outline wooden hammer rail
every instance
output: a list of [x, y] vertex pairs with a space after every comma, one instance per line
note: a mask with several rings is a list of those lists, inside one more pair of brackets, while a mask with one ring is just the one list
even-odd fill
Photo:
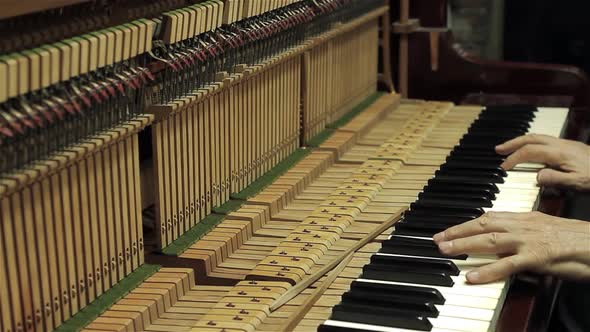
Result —
[[[192, 264], [198, 272], [210, 274], [217, 265], [233, 252], [231, 245], [227, 250], [219, 249], [235, 241], [245, 235], [244, 242], [248, 239], [268, 222], [270, 221], [271, 217], [283, 210], [300, 194], [334, 164], [334, 151], [327, 147], [319, 149], [326, 151], [314, 151], [295, 166], [284, 174], [256, 196], [249, 198], [244, 206], [237, 211], [229, 214], [225, 221], [220, 224], [214, 231], [208, 234], [180, 255], [178, 263], [184, 266], [191, 266], [186, 264]], [[384, 95], [349, 123], [356, 123], [348, 128], [346, 132], [355, 134], [353, 130], [360, 132], [366, 131], [364, 127], [374, 125], [375, 119], [382, 118], [384, 113], [388, 113], [396, 105], [398, 98], [394, 95]], [[226, 224], [236, 232], [222, 229]], [[171, 259], [162, 257], [161, 263]], [[335, 173], [338, 177], [346, 176], [345, 172], [342, 176]], [[220, 257], [215, 257], [216, 252]]]
[[[153, 105], [149, 110], [155, 114], [158, 121], [153, 127], [152, 144], [154, 151], [154, 176], [156, 180], [156, 227], [158, 231], [160, 247], [165, 247], [192, 227], [205, 216], [211, 213], [211, 209], [228, 201], [230, 193], [240, 191], [291, 153], [298, 146], [299, 120], [299, 99], [301, 84], [299, 55], [304, 46], [271, 59], [262, 64], [245, 69], [243, 73], [232, 75], [219, 84], [214, 84], [207, 88], [165, 105]], [[275, 110], [282, 109], [280, 117]]]
[[141, 115], [129, 122], [118, 126], [70, 147], [64, 151], [58, 152], [52, 155], [48, 159], [38, 161], [29, 167], [0, 177], [0, 198], [8, 196], [36, 182], [54, 174], [70, 166], [92, 154], [108, 148], [118, 142], [138, 133], [150, 124], [153, 120], [153, 116], [149, 115]]
[[[244, 316], [244, 320], [250, 322], [251, 328], [246, 325], [234, 325], [232, 320], [226, 319], [222, 316], [204, 317], [203, 322], [199, 323], [199, 329], [216, 324], [220, 327], [233, 327], [245, 331], [251, 330], [264, 331], [281, 331], [290, 320], [288, 319], [302, 310], [310, 310], [305, 318], [294, 331], [312, 331], [330, 315], [330, 308], [337, 303], [341, 294], [343, 279], [359, 277], [360, 269], [372, 253], [379, 249], [379, 244], [375, 243], [367, 246], [354, 256], [348, 265], [338, 277], [333, 285], [322, 295], [320, 299], [311, 309], [301, 307], [305, 300], [314, 289], [320, 286], [321, 282], [304, 291], [300, 296], [296, 297], [278, 310], [273, 312], [260, 324]], [[401, 165], [397, 173], [384, 184], [383, 189], [376, 197], [375, 201], [393, 208], [397, 204], [408, 204], [414, 201], [418, 194], [437, 168], [428, 166], [407, 163]], [[469, 124], [477, 114], [474, 110], [459, 108], [447, 114], [443, 119], [449, 120], [433, 129], [432, 133], [438, 136], [444, 135], [447, 141], [458, 140]], [[320, 259], [310, 273], [330, 259]], [[449, 152], [451, 148], [447, 146], [439, 149]], [[421, 160], [421, 156], [418, 156], [409, 160]], [[239, 284], [237, 288], [246, 285], [247, 281]], [[212, 318], [213, 324], [206, 319]], [[419, 154], [420, 150], [416, 149], [415, 153]], [[390, 162], [397, 161], [394, 157]], [[388, 236], [389, 231], [383, 234]], [[205, 322], [210, 324], [204, 325]]]
[[[212, 275], [222, 276], [240, 279], [244, 277], [247, 269], [244, 259], [259, 261], [271, 252], [273, 247], [277, 245], [301, 223], [301, 218], [297, 217], [285, 228], [286, 222], [278, 219], [263, 221], [264, 217], [269, 219], [271, 206], [246, 204], [243, 208], [227, 218], [203, 244], [199, 250], [209, 258], [202, 258], [210, 264], [220, 257], [223, 262]], [[251, 286], [248, 281], [235, 287], [233, 293], [226, 293], [232, 288], [216, 286], [210, 286], [209, 290], [216, 293], [216, 297], [194, 298], [198, 303], [189, 304], [191, 308], [201, 308], [197, 311], [186, 308], [189, 303], [173, 306], [164, 313], [165, 318], [149, 328], [159, 330], [188, 331], [198, 318], [205, 318], [205, 314], [231, 315], [231, 319], [236, 316], [241, 317], [255, 310], [255, 316], [263, 323], [260, 327], [271, 331], [284, 322], [285, 310], [289, 312], [293, 309], [292, 302], [276, 313], [283, 316], [271, 315], [273, 319], [261, 320], [265, 317], [264, 310], [285, 291], [290, 287], [286, 283], [267, 282]], [[426, 175], [420, 177], [421, 185], [415, 180], [413, 185], [408, 185], [409, 179], [416, 178], [418, 174], [428, 174], [434, 172], [433, 168], [410, 166], [401, 165], [400, 161], [391, 160], [401, 166], [397, 174], [384, 184], [382, 190], [373, 198], [373, 202], [340, 234], [340, 238], [323, 256], [312, 269], [312, 273], [341, 253], [355, 244], [378, 225], [415, 198], [410, 194], [412, 186], [416, 196], [426, 180]], [[376, 160], [366, 163], [364, 170], [369, 170], [378, 164], [384, 165], [389, 161]], [[238, 324], [243, 321], [238, 319], [233, 326], [240, 330], [254, 330], [247, 324]], [[314, 196], [318, 189], [326, 190], [321, 186], [299, 196], [304, 198], [308, 195]], [[310, 155], [308, 162], [318, 165], [313, 159], [326, 160], [320, 155], [314, 156]], [[289, 217], [288, 205], [277, 214]], [[256, 302], [251, 302], [251, 291], [259, 292]], [[350, 179], [354, 168], [343, 173], [346, 178]], [[216, 249], [204, 244], [225, 243]], [[181, 319], [181, 313], [190, 313], [192, 315], [183, 315], [183, 321], [175, 322], [171, 318]], [[197, 283], [210, 282], [213, 279], [201, 280], [196, 275]], [[267, 194], [280, 190], [281, 186], [272, 189]], [[252, 235], [256, 227], [259, 227], [258, 235]], [[342, 177], [337, 170], [332, 176]], [[234, 257], [230, 259], [222, 257], [228, 254]], [[125, 325], [117, 328], [129, 328], [129, 324]], [[281, 180], [289, 180], [294, 174]], [[298, 297], [293, 301], [301, 301], [302, 297]], [[241, 309], [236, 311], [231, 311], [232, 307]], [[400, 185], [404, 185], [407, 189], [400, 189]], [[306, 187], [313, 188], [314, 182]], [[217, 301], [224, 295], [223, 301]], [[298, 202], [296, 197], [292, 202]], [[99, 327], [92, 325], [95, 330]], [[349, 189], [343, 188], [341, 192]], [[230, 325], [217, 325], [226, 327]], [[214, 326], [208, 326], [214, 330]], [[112, 331], [117, 329], [108, 328]]]
[[140, 207], [139, 168], [139, 147], [137, 133], [151, 121], [151, 116], [144, 116], [70, 148], [15, 174], [12, 180], [3, 180], [5, 190], [0, 198], [0, 239], [3, 249], [0, 259], [3, 278], [0, 282], [0, 291], [5, 295], [1, 303], [3, 326], [14, 326], [23, 330], [49, 331], [56, 327], [90, 303], [143, 263], [143, 234]]
[[378, 40], [378, 20], [374, 19], [357, 27], [353, 33], [345, 33], [336, 35], [329, 39], [306, 51], [303, 57], [303, 80], [305, 85], [303, 92], [303, 137], [306, 142], [349, 111], [351, 106], [357, 104], [376, 91], [378, 71], [377, 67], [378, 59]]
[[[137, 301], [138, 292], [149, 292], [140, 289], [152, 288], [151, 284], [157, 280], [164, 282], [162, 278], [151, 278], [106, 312], [98, 319], [88, 326], [87, 330], [106, 330], [113, 331], [137, 329], [138, 324], [151, 330], [164, 330], [183, 331], [187, 330], [206, 312], [218, 302], [221, 296], [226, 295], [229, 288], [212, 286], [206, 289], [212, 294], [219, 294], [214, 297], [205, 293], [200, 293], [201, 298], [196, 296], [185, 297], [180, 301], [162, 310], [149, 309], [152, 304]], [[245, 250], [246, 242], [250, 240], [249, 247], [256, 246], [251, 235], [257, 227], [266, 222], [261, 218], [269, 218], [272, 206], [279, 207], [279, 202], [268, 205], [268, 196], [272, 196], [280, 192], [286, 193], [275, 198], [284, 203], [286, 199], [311, 183], [312, 175], [316, 175], [333, 163], [333, 153], [328, 151], [317, 151], [312, 153], [299, 164], [304, 167], [288, 172], [260, 195], [267, 198], [259, 200], [255, 197], [241, 209], [233, 213], [203, 240], [203, 245], [227, 241], [217, 250], [209, 249], [220, 255], [230, 252], [237, 245]], [[350, 247], [363, 234], [367, 234], [376, 225], [371, 221], [365, 226], [352, 227], [350, 233], [344, 234], [339, 248]], [[391, 96], [384, 96], [381, 102], [376, 102], [378, 109], [383, 109], [386, 104], [383, 100], [394, 101], [398, 99]], [[168, 297], [172, 296], [171, 290], [165, 291], [158, 291], [161, 296]], [[139, 312], [149, 312], [149, 321], [145, 321], [148, 314], [140, 315], [145, 318], [139, 323]], [[195, 273], [193, 277], [199, 285], [211, 279], [201, 280]], [[364, 123], [374, 123], [365, 117], [358, 116]], [[179, 284], [174, 278], [167, 278], [166, 282]], [[282, 222], [268, 222], [269, 226], [280, 224]], [[274, 228], [267, 228], [264, 232], [272, 233]], [[217, 257], [206, 260], [210, 265]], [[186, 258], [191, 257], [189, 248], [186, 252]], [[375, 216], [369, 216], [367, 220], [375, 220]], [[194, 250], [193, 266], [197, 251]], [[220, 276], [224, 271], [216, 271]], [[379, 116], [377, 112], [373, 111], [374, 116]], [[201, 250], [208, 248], [204, 245]], [[356, 124], [355, 128], [362, 128]], [[231, 240], [226, 237], [232, 235]], [[235, 296], [241, 297], [239, 293]]]
[[154, 166], [156, 182], [156, 224], [160, 226], [162, 248], [181, 235], [197, 221], [211, 213], [211, 209], [228, 201], [230, 193], [240, 191], [293, 152], [298, 145], [298, 109], [297, 88], [299, 80], [299, 63], [293, 59], [229, 88], [220, 90], [179, 113], [153, 125]]
[[[367, 161], [359, 170], [355, 171], [346, 183], [333, 193], [332, 197], [324, 202], [319, 208], [315, 210], [297, 227], [268, 255], [248, 274], [247, 278], [255, 283], [262, 282], [279, 285], [295, 284], [301, 280], [316, 267], [318, 263], [334, 244], [341, 238], [341, 234], [337, 229], [346, 230], [360, 213], [366, 208], [387, 181], [393, 177], [396, 171], [402, 166], [401, 162], [389, 161], [379, 161], [377, 166], [374, 161]], [[236, 328], [240, 326], [248, 330], [253, 330], [262, 322], [259, 318], [247, 315], [237, 315], [239, 319], [224, 316], [220, 313], [213, 313], [205, 315], [196, 328], [202, 330], [209, 328]], [[408, 130], [419, 130], [425, 135], [436, 124], [439, 117], [449, 109], [432, 107], [424, 112], [433, 116], [429, 126], [419, 128], [408, 126]], [[264, 295], [255, 291], [249, 294], [251, 300]], [[248, 280], [236, 285], [236, 290], [248, 285]], [[347, 194], [345, 190], [360, 191], [359, 194]], [[403, 135], [394, 135], [402, 140]]]
[[388, 13], [389, 7], [384, 6], [347, 23], [337, 26], [330, 30], [318, 36], [312, 37], [300, 45], [295, 46], [281, 54], [272, 57], [252, 66], [241, 64], [237, 64], [233, 73], [220, 73], [217, 75], [218, 81], [203, 89], [199, 89], [188, 95], [182, 98], [176, 99], [165, 104], [156, 104], [148, 107], [147, 112], [155, 115], [157, 120], [162, 119], [171, 114], [187, 108], [212, 94], [218, 93], [219, 89], [227, 89], [232, 85], [240, 83], [241, 80], [246, 79], [251, 75], [259, 74], [263, 71], [268, 70], [294, 57], [299, 57], [305, 52], [325, 43], [332, 39], [349, 32]]

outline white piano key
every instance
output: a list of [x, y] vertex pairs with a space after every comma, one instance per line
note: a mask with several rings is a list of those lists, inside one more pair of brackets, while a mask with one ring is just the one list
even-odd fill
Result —
[[[531, 123], [528, 133], [543, 134], [558, 137], [562, 137], [565, 129], [565, 124], [570, 110], [566, 108], [553, 108], [539, 107], [535, 118]], [[522, 170], [537, 171], [545, 167], [545, 165], [537, 163], [523, 163], [516, 166], [514, 170]]]
[[[427, 318], [432, 325], [432, 331], [453, 331], [476, 332], [483, 332], [488, 331], [490, 323], [489, 321], [485, 321], [474, 319], [462, 318], [438, 315], [440, 316], [436, 318]], [[358, 328], [373, 331], [381, 331], [385, 332], [396, 331], [414, 331], [409, 329], [403, 329], [374, 325], [354, 323], [344, 322], [332, 320], [328, 320], [325, 324], [334, 326]], [[332, 325], [337, 322], [342, 325]]]
[[435, 260], [449, 260], [459, 267], [462, 271], [466, 269], [480, 266], [492, 263], [498, 260], [498, 257], [486, 256], [477, 256], [473, 255], [469, 256], [464, 260], [458, 260], [445, 258], [433, 257], [429, 257], [410, 255], [395, 254], [385, 253], [376, 253], [376, 255], [384, 256], [403, 257], [415, 258]]
[[562, 136], [567, 118], [569, 113], [569, 108], [539, 107], [531, 124], [528, 132], [531, 133], [543, 134], [558, 137]]
[[[365, 324], [345, 322], [333, 320], [328, 320], [323, 324], [336, 327], [352, 328], [355, 329], [372, 331], [381, 332], [410, 332], [414, 330], [395, 328], [380, 326]], [[433, 328], [430, 332], [455, 332], [458, 330], [453, 330]]]
[[466, 295], [446, 293], [445, 298], [445, 305], [449, 305], [458, 306], [465, 308], [472, 308], [490, 310], [494, 311], [498, 305], [498, 299], [494, 298], [482, 297], [475, 297]]
[[473, 332], [487, 332], [490, 325], [488, 321], [484, 321], [473, 319], [460, 318], [444, 316], [440, 315], [439, 317], [435, 318], [427, 318], [432, 323], [433, 327], [441, 329], [448, 329], [446, 330], [454, 329], [458, 331]]
[[479, 287], [479, 285], [473, 285], [463, 282], [459, 284], [456, 284], [452, 287], [437, 286], [418, 284], [399, 282], [359, 278], [358, 281], [373, 282], [371, 283], [400, 285], [435, 288], [440, 291], [442, 295], [446, 298], [446, 294], [455, 294], [470, 297], [474, 300], [465, 304], [465, 306], [480, 307], [478, 303], [480, 298], [489, 298], [497, 300], [502, 294], [502, 289], [497, 288]]
[[468, 318], [488, 322], [492, 320], [494, 316], [494, 309], [484, 309], [478, 308], [466, 307], [462, 305], [454, 305], [447, 302], [443, 305], [436, 305], [436, 307], [439, 311], [440, 316], [452, 317], [461, 318]]
[[[508, 286], [508, 281], [504, 280], [484, 285], [470, 285], [465, 278], [466, 274], [480, 263], [493, 263], [497, 258], [484, 255], [470, 255], [465, 261], [453, 260], [461, 271], [459, 276], [451, 276], [455, 284], [451, 287], [432, 286], [428, 285], [365, 279], [356, 279], [360, 281], [384, 284], [392, 284], [435, 288], [445, 297], [445, 304], [436, 306], [440, 313], [439, 317], [434, 319], [429, 318], [433, 326], [432, 332], [471, 331], [487, 331], [493, 329], [497, 315], [502, 305]], [[540, 190], [537, 180], [537, 173], [544, 165], [532, 163], [522, 163], [510, 171], [502, 184], [497, 184], [499, 191], [491, 208], [484, 208], [485, 212], [492, 211], [528, 212], [533, 211], [537, 203]], [[544, 108], [540, 107], [528, 132], [560, 137], [563, 133], [569, 110], [564, 108]], [[411, 330], [328, 320], [325, 325], [358, 328], [373, 331], [396, 332], [402, 332]], [[429, 240], [433, 240], [427, 237], [396, 235], [402, 237]], [[425, 259], [437, 259], [432, 257], [409, 256]], [[378, 255], [406, 256], [407, 255], [380, 254]]]

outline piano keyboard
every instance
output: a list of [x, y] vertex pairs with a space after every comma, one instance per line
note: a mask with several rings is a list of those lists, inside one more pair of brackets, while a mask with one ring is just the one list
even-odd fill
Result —
[[[364, 266], [360, 277], [352, 282], [349, 291], [343, 294], [341, 303], [333, 308], [331, 318], [317, 329], [322, 332], [343, 331], [493, 331], [509, 284], [509, 279], [483, 285], [471, 285], [466, 283], [465, 274], [473, 268], [483, 264], [493, 262], [494, 258], [488, 256], [466, 255], [455, 257], [444, 257], [432, 239], [433, 235], [451, 226], [476, 218], [485, 212], [498, 211], [529, 212], [535, 209], [540, 188], [536, 185], [536, 164], [519, 165], [516, 170], [506, 172], [499, 168], [503, 158], [495, 153], [494, 146], [502, 142], [527, 133], [533, 133], [560, 136], [568, 113], [568, 109], [511, 107], [491, 107], [483, 111], [460, 142], [411, 206], [404, 219], [397, 224], [393, 233], [382, 245], [381, 250], [370, 257], [370, 263]], [[510, 111], [510, 123], [502, 119], [509, 118], [506, 113]]]

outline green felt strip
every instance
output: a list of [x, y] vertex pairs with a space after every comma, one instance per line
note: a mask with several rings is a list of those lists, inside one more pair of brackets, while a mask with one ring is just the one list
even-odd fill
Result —
[[339, 128], [345, 125], [351, 121], [360, 113], [375, 102], [379, 98], [385, 94], [384, 92], [376, 92], [366, 98], [338, 120], [333, 123], [326, 126], [326, 129], [306, 142], [306, 145], [310, 147], [319, 147], [323, 143]]
[[240, 206], [244, 204], [245, 202], [244, 200], [234, 199], [230, 199], [229, 201], [218, 207], [214, 207], [212, 210], [213, 213], [225, 215], [234, 211], [235, 211], [240, 208]]
[[317, 135], [312, 138], [308, 141], [307, 140], [306, 145], [313, 148], [317, 148], [318, 147], [322, 144], [329, 138], [331, 137], [336, 130], [334, 129], [329, 128], [324, 130]]
[[265, 174], [251, 184], [246, 188], [240, 192], [232, 195], [232, 199], [246, 200], [262, 191], [266, 187], [271, 184], [279, 177], [294, 166], [312, 151], [309, 149], [298, 149], [295, 151]]
[[327, 128], [336, 129], [341, 127], [345, 125], [355, 118], [357, 115], [363, 111], [371, 105], [378, 99], [386, 93], [384, 92], [376, 92], [366, 98], [361, 102], [354, 107], [354, 108], [339, 119], [331, 124], [327, 125]]
[[211, 230], [225, 219], [225, 215], [219, 214], [211, 214], [202, 220], [196, 225], [186, 232], [180, 237], [174, 241], [168, 246], [162, 250], [162, 253], [166, 255], [178, 256], [183, 252], [195, 242], [201, 238]]
[[56, 329], [57, 332], [64, 332], [79, 331], [97, 318], [101, 314], [134, 289], [160, 269], [159, 265], [144, 264], [137, 269], [95, 300], [89, 305], [69, 319]]

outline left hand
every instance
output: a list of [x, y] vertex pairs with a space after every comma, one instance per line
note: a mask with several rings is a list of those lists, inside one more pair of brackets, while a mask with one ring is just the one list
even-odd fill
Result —
[[443, 254], [452, 256], [463, 254], [495, 254], [501, 257], [498, 261], [472, 270], [466, 276], [468, 281], [475, 284], [486, 283], [502, 279], [511, 275], [525, 270], [551, 274], [570, 279], [583, 279], [590, 280], [590, 223], [582, 221], [555, 217], [538, 212], [524, 213], [498, 212], [491, 212], [483, 215], [479, 218], [450, 228], [432, 237]]

